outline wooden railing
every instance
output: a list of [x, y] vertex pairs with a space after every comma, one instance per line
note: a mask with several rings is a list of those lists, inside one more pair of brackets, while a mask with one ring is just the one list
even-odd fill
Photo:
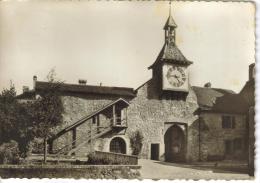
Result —
[[127, 119], [126, 118], [116, 117], [115, 120], [112, 118], [111, 117], [110, 121], [113, 127], [127, 127]]
[[81, 136], [81, 137], [74, 140], [68, 144], [60, 148], [56, 151], [57, 152], [52, 153], [58, 156], [58, 155], [65, 154], [71, 151], [76, 148], [83, 143], [87, 143], [91, 141], [93, 139], [98, 138], [99, 135], [102, 135], [102, 132], [112, 127], [110, 126], [99, 126], [97, 127], [90, 129], [92, 130], [87, 131], [85, 135]]

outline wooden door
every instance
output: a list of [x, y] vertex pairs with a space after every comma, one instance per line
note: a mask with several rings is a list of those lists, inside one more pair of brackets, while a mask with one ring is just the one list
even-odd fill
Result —
[[151, 159], [154, 160], [159, 160], [159, 144], [151, 144]]

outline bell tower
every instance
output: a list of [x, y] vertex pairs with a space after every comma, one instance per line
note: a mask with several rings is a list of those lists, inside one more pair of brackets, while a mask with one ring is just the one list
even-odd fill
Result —
[[148, 68], [153, 70], [153, 79], [156, 83], [162, 93], [177, 93], [175, 92], [183, 93], [187, 93], [189, 90], [189, 81], [188, 66], [194, 62], [188, 61], [178, 48], [176, 44], [176, 31], [177, 25], [174, 20], [171, 13], [171, 0], [169, 10], [169, 16], [164, 26], [165, 40], [163, 47], [154, 63]]
[[167, 44], [171, 43], [169, 42], [175, 43], [175, 30], [177, 27], [176, 23], [175, 23], [173, 18], [171, 14], [171, 2], [170, 0], [169, 16], [166, 22], [164, 27], [165, 33], [165, 43]]

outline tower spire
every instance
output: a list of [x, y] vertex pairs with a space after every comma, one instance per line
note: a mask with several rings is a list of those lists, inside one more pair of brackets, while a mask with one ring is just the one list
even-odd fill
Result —
[[169, 16], [164, 27], [164, 29], [168, 29], [168, 27], [171, 27], [176, 28], [177, 26], [174, 20], [173, 19], [172, 15], [171, 14], [171, 4], [172, 0], [169, 0]]
[[171, 0], [169, 0], [169, 16], [171, 16]]
[[177, 26], [171, 14], [171, 2], [173, 1], [169, 0], [169, 16], [164, 27], [165, 33], [165, 41], [167, 44], [171, 42], [174, 43], [175, 43], [175, 29]]

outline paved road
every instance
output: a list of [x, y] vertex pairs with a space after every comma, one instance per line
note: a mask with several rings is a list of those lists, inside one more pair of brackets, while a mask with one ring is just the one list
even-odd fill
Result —
[[141, 165], [142, 166], [141, 173], [142, 178], [147, 179], [194, 179], [196, 180], [201, 179], [205, 179], [207, 180], [212, 179], [216, 179], [229, 180], [234, 179], [238, 180], [253, 179], [253, 178], [243, 173], [232, 172], [228, 171], [212, 169], [203, 167], [197, 167], [188, 165], [184, 165], [172, 163], [163, 162], [150, 160], [143, 159], [139, 159], [139, 165]]

